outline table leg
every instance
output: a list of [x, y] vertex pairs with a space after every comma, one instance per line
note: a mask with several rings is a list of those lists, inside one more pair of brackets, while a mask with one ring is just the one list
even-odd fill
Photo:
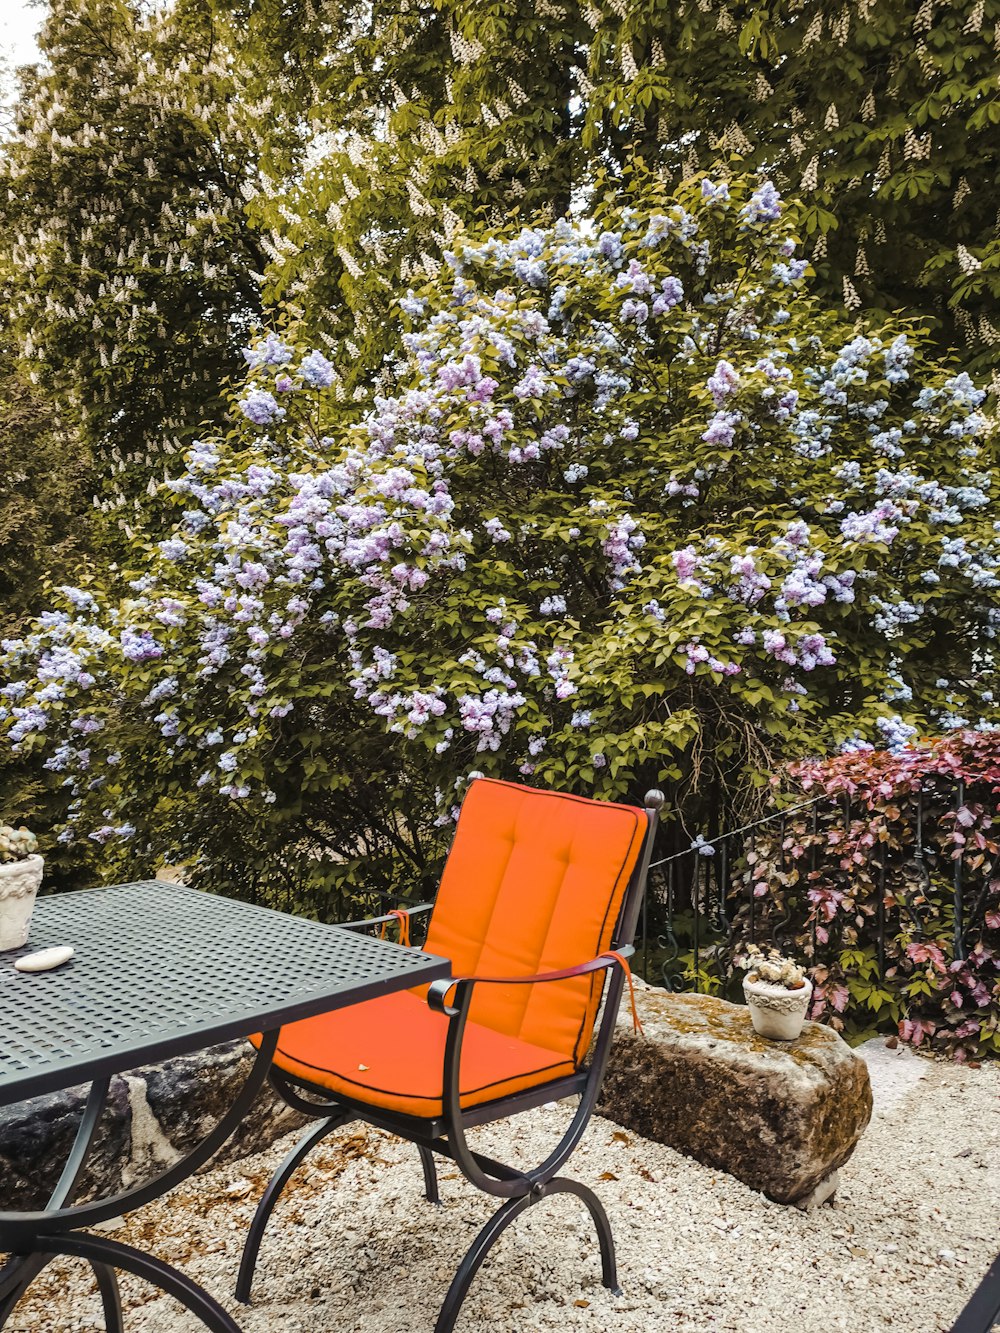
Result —
[[[213, 1333], [241, 1333], [239, 1327], [218, 1302], [199, 1285], [166, 1263], [123, 1243], [87, 1233], [72, 1232], [53, 1237], [39, 1236], [36, 1242], [42, 1252], [51, 1255], [59, 1254], [86, 1259], [98, 1270], [102, 1268], [112, 1276], [115, 1269], [132, 1273], [174, 1298], [192, 1312]], [[108, 1333], [120, 1333], [120, 1305], [118, 1311], [118, 1331], [109, 1325]]]
[[[104, 1078], [94, 1081], [90, 1088], [82, 1117], [69, 1154], [48, 1202], [47, 1209], [59, 1209], [69, 1201], [82, 1173], [105, 1104], [110, 1080]], [[15, 1256], [0, 1272], [0, 1331], [4, 1328], [15, 1308], [31, 1283], [47, 1265], [51, 1257], [32, 1252]], [[112, 1328], [108, 1333], [117, 1333]]]
[[109, 1198], [72, 1206], [70, 1201], [86, 1162], [105, 1102], [109, 1080], [98, 1080], [92, 1085], [73, 1146], [46, 1209], [29, 1212], [0, 1212], [0, 1249], [14, 1256], [0, 1271], [0, 1331], [32, 1282], [55, 1255], [81, 1257], [92, 1266], [100, 1290], [108, 1333], [122, 1333], [122, 1314], [115, 1269], [131, 1272], [183, 1303], [212, 1333], [240, 1333], [239, 1326], [205, 1290], [164, 1262], [124, 1244], [82, 1230], [141, 1207], [168, 1192], [207, 1162], [236, 1131], [266, 1080], [279, 1034], [275, 1029], [265, 1034], [246, 1082], [234, 1102], [209, 1135], [186, 1156], [152, 1180]]
[[82, 1117], [71, 1149], [58, 1181], [51, 1194], [47, 1206], [46, 1211], [59, 1209], [70, 1203], [86, 1162], [106, 1102], [110, 1079], [106, 1077], [92, 1082]]
[[90, 1260], [91, 1267], [97, 1281], [103, 1305], [106, 1333], [124, 1333], [120, 1293], [115, 1269], [101, 1262]]

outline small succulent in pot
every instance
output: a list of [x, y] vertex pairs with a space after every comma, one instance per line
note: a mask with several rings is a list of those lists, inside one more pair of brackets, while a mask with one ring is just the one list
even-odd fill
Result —
[[0, 864], [8, 864], [26, 859], [37, 852], [38, 843], [35, 835], [24, 826], [16, 828], [8, 824], [0, 824]]
[[800, 1035], [812, 993], [812, 984], [805, 975], [803, 967], [774, 948], [765, 951], [752, 944], [747, 946], [742, 956], [736, 959], [737, 965], [748, 969], [742, 985], [755, 1031], [760, 1035], [775, 1040], [793, 1040]]
[[758, 945], [750, 944], [746, 948], [742, 956], [737, 959], [737, 964], [747, 969], [747, 979], [781, 986], [789, 990], [799, 990], [805, 983], [805, 973], [803, 968], [793, 960], [781, 954], [777, 949], [771, 948], [765, 953]]
[[16, 828], [7, 824], [0, 824], [0, 951], [19, 948], [26, 944], [37, 890], [41, 882], [44, 865], [43, 859], [37, 852], [37, 838], [25, 827]]

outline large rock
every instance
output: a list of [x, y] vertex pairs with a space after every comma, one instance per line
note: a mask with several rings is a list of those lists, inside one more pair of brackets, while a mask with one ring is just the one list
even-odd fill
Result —
[[[204, 1139], [238, 1094], [252, 1064], [254, 1052], [246, 1042], [228, 1043], [112, 1078], [106, 1107], [76, 1198], [99, 1197], [130, 1188], [159, 1173]], [[0, 1110], [0, 1207], [26, 1209], [41, 1207], [55, 1183], [79, 1125], [86, 1098], [86, 1087], [44, 1096]], [[256, 1152], [304, 1122], [265, 1085], [236, 1133], [209, 1165]]]
[[848, 1160], [871, 1116], [872, 1096], [866, 1065], [831, 1028], [807, 1022], [799, 1039], [789, 1043], [766, 1040], [754, 1034], [748, 1008], [716, 998], [643, 988], [636, 994], [644, 1035], [634, 1035], [625, 1005], [602, 1091], [601, 1114], [646, 1137], [668, 1145], [709, 1166], [725, 1171], [781, 1203], [819, 1201], [831, 1192], [836, 1170]]

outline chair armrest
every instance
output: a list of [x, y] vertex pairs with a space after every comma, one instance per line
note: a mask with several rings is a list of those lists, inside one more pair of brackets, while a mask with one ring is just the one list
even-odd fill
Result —
[[[376, 926], [398, 922], [398, 918], [393, 912], [373, 918], [366, 918], [348, 922], [336, 923], [340, 928], [350, 930], [361, 930], [374, 925]], [[415, 904], [413, 907], [404, 909], [408, 915], [413, 916], [430, 912], [433, 907], [433, 903], [427, 903]]]
[[623, 946], [619, 951], [609, 952], [575, 966], [539, 974], [514, 976], [472, 976], [445, 978], [430, 983], [427, 994], [428, 1007], [450, 1017], [455, 1010], [446, 1002], [449, 992], [458, 985], [466, 989], [478, 984], [535, 984], [570, 979], [622, 964], [623, 960], [635, 954], [633, 946]]

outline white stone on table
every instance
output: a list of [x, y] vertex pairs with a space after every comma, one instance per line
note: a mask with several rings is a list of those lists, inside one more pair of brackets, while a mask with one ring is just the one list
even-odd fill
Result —
[[74, 948], [70, 946], [58, 946], [41, 950], [25, 956], [13, 962], [15, 969], [24, 973], [37, 973], [51, 970], [68, 962], [75, 954]]

